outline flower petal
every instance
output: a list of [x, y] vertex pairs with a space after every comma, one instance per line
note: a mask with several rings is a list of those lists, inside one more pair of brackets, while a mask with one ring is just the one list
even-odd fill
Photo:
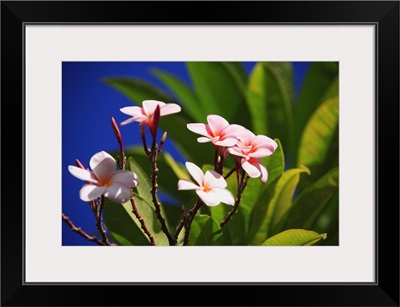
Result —
[[247, 157], [247, 155], [243, 153], [241, 149], [235, 146], [236, 147], [231, 147], [227, 149], [229, 152], [230, 153], [233, 155], [244, 157]]
[[81, 200], [86, 201], [90, 201], [95, 199], [99, 197], [106, 191], [106, 187], [104, 186], [99, 186], [91, 184], [87, 184], [83, 186], [80, 191], [80, 196]]
[[254, 133], [247, 129], [239, 136], [239, 140], [246, 146], [252, 144], [252, 142], [256, 136], [255, 135]]
[[[139, 122], [143, 121], [142, 118], [132, 117], [120, 123], [121, 127], [122, 126], [129, 124], [133, 122]], [[146, 119], [147, 119], [147, 117], [143, 118]]]
[[260, 177], [261, 173], [260, 169], [256, 166], [251, 163], [245, 159], [242, 159], [242, 164], [241, 164], [243, 168], [249, 176], [253, 178], [257, 178]]
[[160, 110], [161, 112], [161, 108], [165, 105], [165, 103], [160, 101], [154, 100], [144, 100], [142, 103], [145, 114], [145, 115], [149, 116], [153, 114], [155, 110], [157, 105], [161, 106], [160, 107]]
[[264, 157], [273, 154], [277, 147], [278, 146], [276, 142], [270, 138], [266, 136], [262, 135], [258, 135], [253, 139], [252, 144], [254, 149], [252, 150], [255, 152], [262, 149], [262, 152], [266, 154], [265, 155], [259, 157]]
[[203, 202], [208, 206], [215, 206], [219, 204], [221, 202], [217, 192], [216, 194], [214, 190], [211, 190], [207, 192], [205, 192], [201, 190], [196, 190], [197, 195], [198, 195]]
[[128, 186], [120, 182], [115, 182], [108, 186], [107, 185], [106, 193], [105, 191], [104, 196], [118, 203], [123, 203], [129, 200], [131, 195], [131, 192]]
[[222, 132], [224, 136], [233, 136], [237, 138], [247, 133], [247, 129], [240, 125], [235, 124], [231, 124], [224, 128]]
[[222, 139], [217, 141], [213, 142], [214, 144], [219, 146], [230, 147], [236, 145], [237, 141], [237, 138], [235, 137], [223, 137]]
[[178, 182], [178, 190], [190, 190], [199, 189], [201, 188], [192, 182], [187, 180], [181, 179]]
[[172, 103], [168, 103], [161, 107], [160, 112], [160, 116], [163, 116], [180, 112], [181, 111], [181, 107], [177, 104]]
[[186, 162], [185, 165], [188, 170], [188, 171], [190, 174], [195, 180], [199, 185], [201, 187], [203, 187], [204, 179], [204, 175], [201, 169], [195, 164], [191, 162]]
[[269, 149], [263, 148], [257, 148], [255, 149], [254, 149], [249, 153], [248, 154], [249, 157], [256, 158], [262, 158], [270, 155], [274, 152]]
[[264, 165], [260, 163], [259, 165], [261, 172], [261, 181], [264, 183], [266, 183], [268, 179], [268, 173], [267, 169]]
[[229, 125], [228, 121], [222, 117], [218, 115], [208, 115], [207, 118], [208, 125], [214, 136], [217, 135], [219, 135], [221, 131]]
[[272, 139], [264, 135], [257, 135], [253, 140], [253, 142], [252, 142], [254, 146], [266, 148], [272, 148], [273, 150], [274, 151], [277, 147], [278, 146], [276, 142]]
[[206, 186], [211, 189], [216, 188], [226, 188], [227, 184], [227, 183], [223, 177], [218, 173], [213, 170], [207, 170], [204, 177], [204, 186]]
[[71, 174], [77, 178], [85, 181], [95, 183], [97, 184], [98, 182], [95, 175], [91, 172], [85, 169], [82, 169], [78, 167], [70, 165], [69, 167], [68, 165], [68, 169]]
[[104, 151], [99, 152], [94, 155], [93, 155], [89, 163], [91, 168], [96, 176], [99, 180], [101, 184], [104, 184], [107, 180], [110, 175], [115, 172], [116, 166], [116, 162], [115, 160], [111, 155]]
[[210, 142], [214, 139], [205, 137], [200, 137], [196, 139], [198, 140], [197, 141], [200, 143], [205, 143]]
[[198, 134], [208, 137], [212, 136], [208, 133], [207, 127], [205, 124], [197, 123], [189, 123], [191, 124], [187, 124], [187, 128], [191, 131]]
[[129, 115], [135, 117], [139, 116], [143, 116], [142, 110], [143, 109], [137, 106], [128, 106], [130, 107], [125, 107], [120, 109], [121, 112], [127, 115]]
[[212, 190], [214, 191], [212, 192], [217, 193], [217, 194], [221, 202], [230, 205], [234, 205], [235, 201], [234, 197], [230, 191], [226, 189], [216, 188]]
[[127, 170], [119, 170], [112, 174], [108, 182], [111, 184], [118, 182], [122, 183], [128, 187], [131, 188], [136, 187], [139, 183], [139, 179], [137, 175], [131, 171]]

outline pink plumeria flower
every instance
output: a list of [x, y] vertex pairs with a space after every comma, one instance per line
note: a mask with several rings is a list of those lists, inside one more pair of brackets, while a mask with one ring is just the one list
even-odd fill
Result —
[[182, 108], [178, 105], [173, 103], [165, 103], [161, 101], [153, 100], [145, 100], [142, 102], [143, 108], [136, 106], [132, 106], [121, 108], [120, 111], [125, 114], [132, 116], [132, 117], [122, 122], [121, 125], [125, 125], [134, 122], [138, 122], [147, 125], [153, 133], [154, 127], [158, 127], [158, 123], [154, 122], [155, 118], [154, 114], [157, 106], [159, 106], [160, 110], [160, 117], [180, 112]]
[[228, 121], [222, 117], [218, 115], [208, 115], [207, 120], [208, 124], [194, 123], [187, 124], [187, 128], [191, 131], [198, 134], [202, 135], [204, 137], [200, 137], [196, 140], [200, 143], [212, 142], [215, 145], [228, 147], [233, 146], [236, 144], [238, 136], [242, 134], [245, 129], [242, 126], [234, 124], [230, 125]]
[[182, 179], [178, 181], [178, 190], [194, 190], [202, 201], [208, 206], [215, 206], [222, 202], [229, 205], [234, 205], [235, 200], [231, 192], [226, 189], [227, 184], [224, 178], [219, 174], [212, 170], [208, 170], [204, 175], [200, 168], [196, 164], [189, 162], [184, 163], [190, 174], [195, 180], [199, 184], [197, 185], [190, 181]]
[[278, 145], [275, 141], [268, 137], [263, 135], [256, 135], [249, 130], [247, 130], [246, 133], [239, 137], [237, 144], [233, 147], [228, 148], [228, 151], [233, 155], [237, 156], [242, 157], [241, 162], [242, 167], [250, 177], [255, 178], [260, 177], [263, 183], [267, 182], [268, 177], [268, 173], [266, 167], [262, 164], [260, 159], [267, 156], [273, 154], [276, 149]]
[[70, 165], [68, 168], [71, 174], [77, 178], [89, 182], [80, 189], [80, 198], [84, 201], [91, 201], [96, 199], [102, 195], [118, 203], [123, 203], [129, 200], [131, 196], [131, 192], [130, 188], [136, 187], [139, 182], [137, 175], [131, 171], [125, 170], [116, 170], [116, 160], [109, 154], [103, 151], [101, 151], [92, 156], [90, 160], [90, 166], [93, 171], [91, 171]]

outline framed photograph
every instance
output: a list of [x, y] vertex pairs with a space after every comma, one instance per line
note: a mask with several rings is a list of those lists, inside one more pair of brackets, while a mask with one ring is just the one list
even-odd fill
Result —
[[[1, 305], [8, 306], [240, 305], [245, 306], [399, 306], [399, 151], [399, 1], [330, 2], [326, 1], [192, 2], [34, 2], [2, 1], [1, 6], [2, 45], [2, 127], [1, 278]], [[153, 295], [141, 295], [145, 290]]]

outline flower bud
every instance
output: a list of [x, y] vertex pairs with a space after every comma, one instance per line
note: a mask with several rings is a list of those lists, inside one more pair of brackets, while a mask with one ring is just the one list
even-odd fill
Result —
[[81, 162], [77, 159], [76, 158], [76, 163], [77, 167], [82, 168], [80, 169], [85, 169], [85, 168]]
[[112, 128], [114, 133], [114, 135], [115, 135], [120, 146], [122, 146], [122, 137], [118, 126], [113, 116], [111, 119]]

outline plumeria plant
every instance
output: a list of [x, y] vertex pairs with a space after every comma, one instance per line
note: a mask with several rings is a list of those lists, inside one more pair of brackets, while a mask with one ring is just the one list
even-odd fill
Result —
[[[78, 160], [67, 168], [72, 175], [85, 182], [79, 192], [80, 199], [88, 204], [94, 215], [99, 236], [90, 235], [73, 223], [70, 218], [62, 214], [63, 219], [74, 232], [99, 245], [174, 245], [308, 245], [329, 243], [331, 229], [334, 245], [337, 239], [338, 164], [337, 153], [338, 108], [337, 95], [337, 70], [334, 63], [319, 64], [315, 73], [311, 70], [309, 80], [317, 79], [319, 70], [329, 70], [332, 76], [324, 86], [325, 93], [307, 99], [318, 100], [313, 107], [304, 106], [300, 96], [297, 107], [304, 116], [296, 116], [290, 85], [290, 70], [285, 63], [258, 63], [247, 80], [234, 63], [188, 63], [188, 68], [194, 80], [195, 90], [188, 88], [176, 77], [160, 70], [153, 73], [172, 89], [178, 102], [163, 96], [158, 89], [135, 79], [114, 78], [104, 80], [136, 102], [146, 94], [137, 106], [127, 106], [119, 110], [130, 117], [119, 124], [111, 117], [111, 126], [119, 146], [119, 151], [109, 153], [102, 151], [93, 154], [88, 169]], [[212, 104], [212, 96], [202, 91], [216, 92], [214, 81], [231, 88], [244, 102], [231, 97], [230, 107], [223, 108], [226, 99], [222, 99], [220, 104]], [[172, 136], [183, 155], [187, 158], [183, 165], [163, 150], [168, 134]], [[120, 126], [124, 129], [123, 133], [136, 133], [140, 135], [142, 145], [125, 148]], [[178, 201], [177, 205], [161, 202], [160, 190]], [[208, 69], [214, 69], [210, 82], [196, 83], [199, 77], [207, 75]], [[283, 146], [289, 148], [290, 155], [284, 155]], [[289, 169], [284, 163], [295, 165]], [[268, 113], [275, 109], [276, 116]], [[160, 130], [165, 130], [160, 138]]]

